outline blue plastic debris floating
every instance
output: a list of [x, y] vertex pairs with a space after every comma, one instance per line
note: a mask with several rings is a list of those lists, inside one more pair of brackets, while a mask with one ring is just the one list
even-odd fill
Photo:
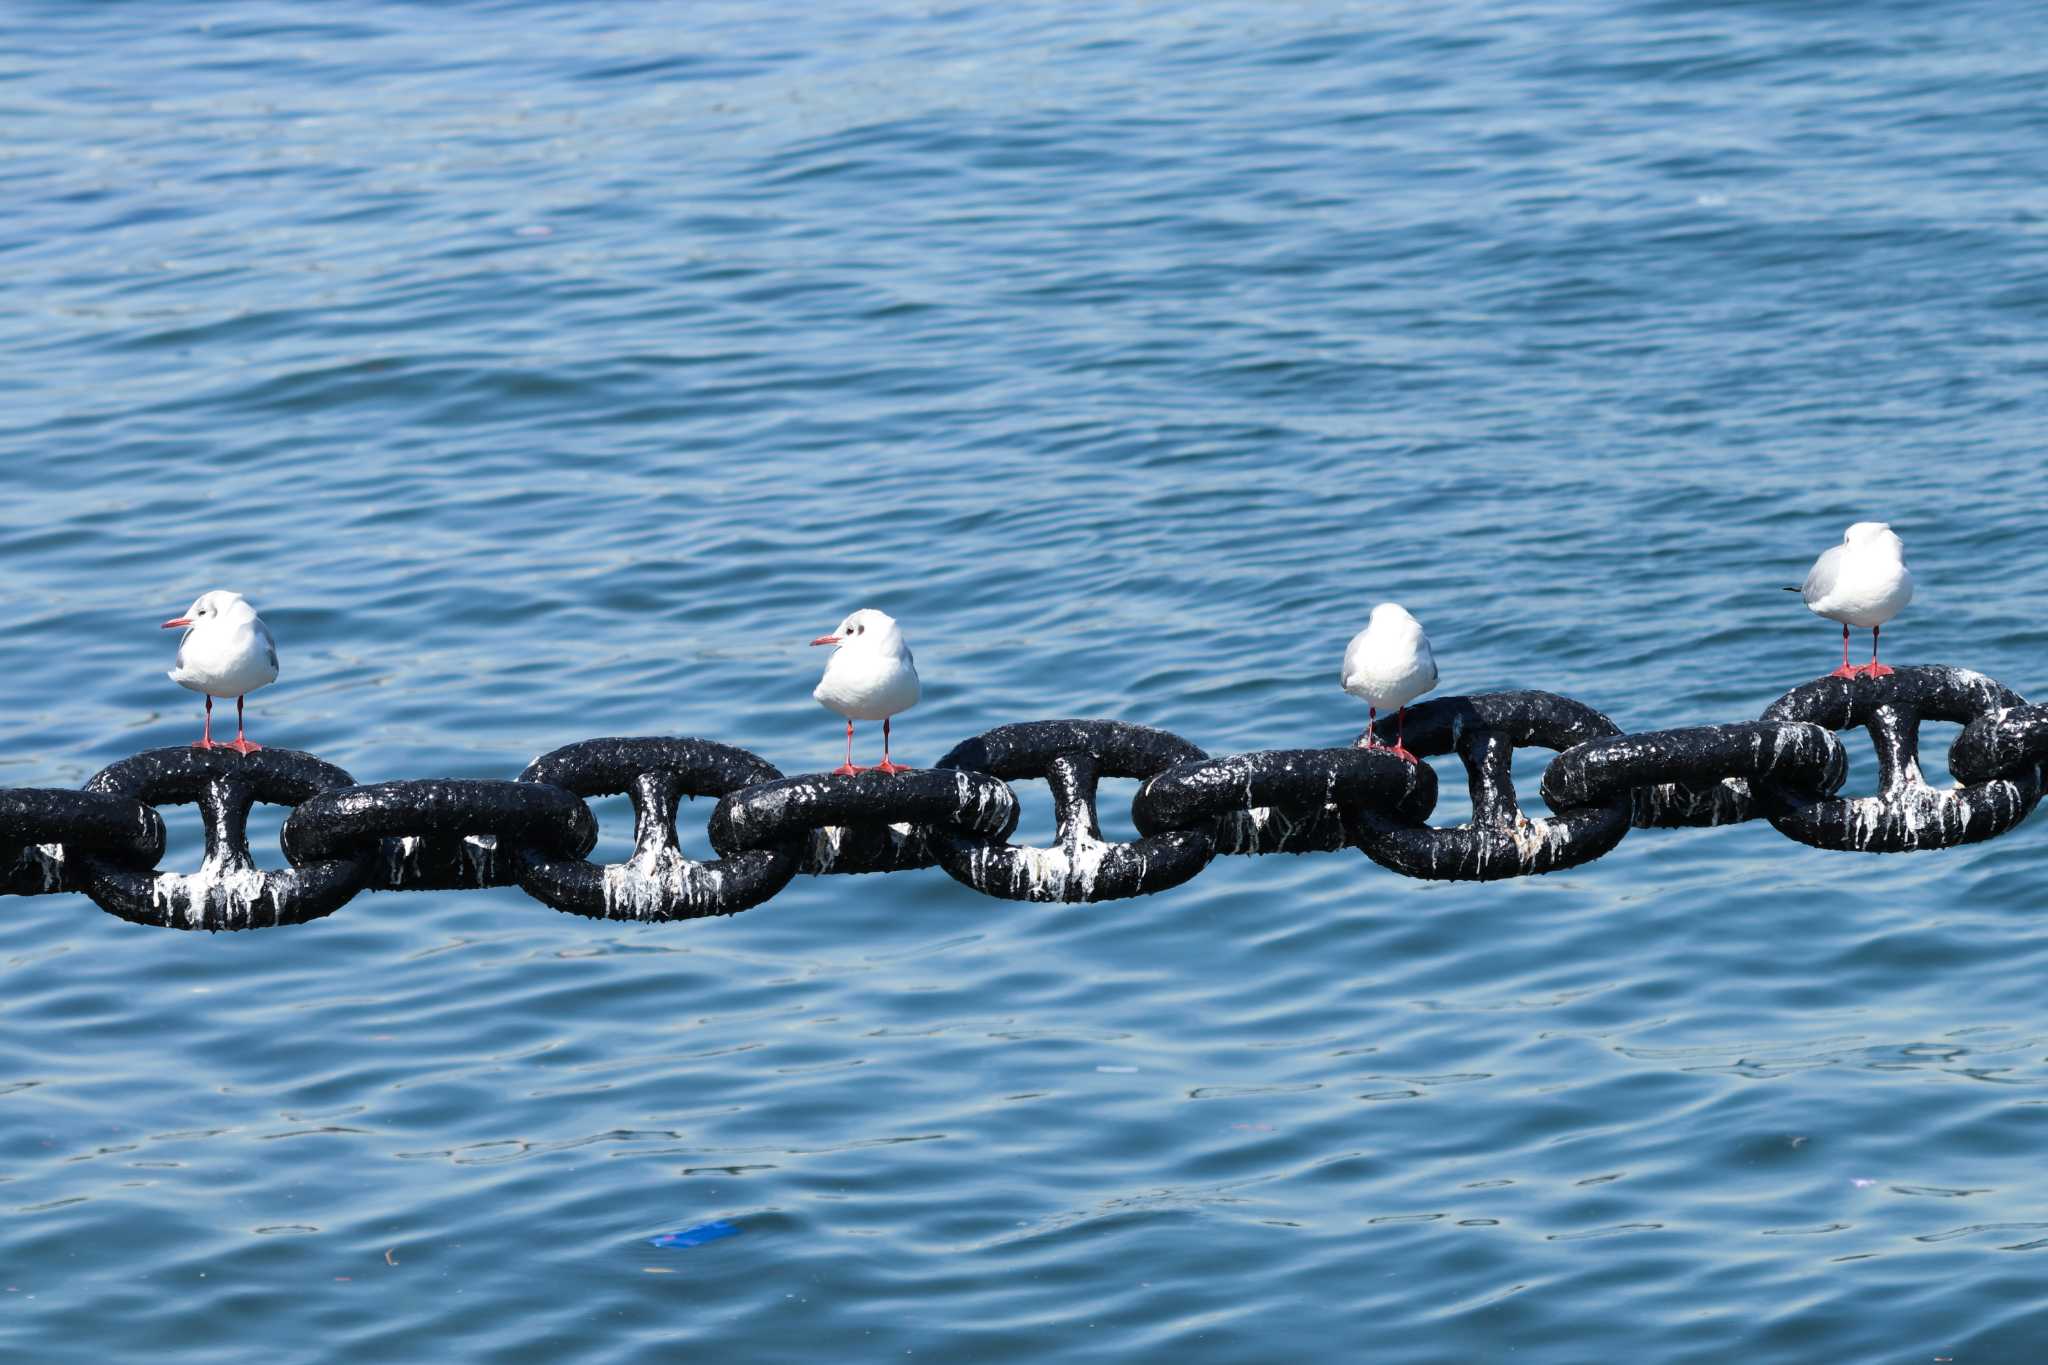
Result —
[[741, 1229], [727, 1221], [713, 1221], [678, 1231], [659, 1235], [649, 1239], [651, 1245], [664, 1248], [690, 1248], [737, 1234]]

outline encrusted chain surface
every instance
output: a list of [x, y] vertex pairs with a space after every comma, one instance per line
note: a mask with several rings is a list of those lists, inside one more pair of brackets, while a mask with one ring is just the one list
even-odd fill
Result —
[[[757, 755], [708, 740], [659, 737], [585, 740], [537, 758], [516, 781], [416, 780], [360, 785], [345, 771], [300, 751], [147, 750], [99, 772], [81, 789], [0, 789], [0, 894], [83, 893], [108, 912], [144, 925], [211, 930], [267, 927], [324, 917], [363, 892], [515, 886], [553, 908], [596, 918], [653, 921], [731, 914], [769, 900], [795, 876], [939, 869], [983, 894], [1015, 900], [1081, 902], [1153, 894], [1195, 877], [1216, 855], [1359, 850], [1378, 864], [1416, 879], [1491, 880], [1554, 871], [1600, 858], [1634, 827], [1715, 826], [1762, 817], [1787, 836], [1818, 848], [1878, 852], [1934, 849], [1996, 837], [2020, 823], [2041, 798], [2048, 753], [2048, 712], [1981, 674], [1949, 667], [1905, 667], [1882, 677], [1822, 678], [1786, 693], [1756, 721], [1626, 734], [1590, 706], [1534, 690], [1432, 700], [1405, 718], [1406, 745], [1422, 758], [1456, 755], [1467, 773], [1474, 814], [1458, 827], [1432, 826], [1437, 773], [1387, 751], [1393, 717], [1346, 748], [1270, 750], [1216, 758], [1169, 732], [1105, 719], [1003, 725], [958, 745], [931, 770], [785, 776]], [[197, 803], [205, 820], [206, 850], [198, 872], [161, 872], [164, 803]], [[586, 797], [626, 794], [636, 810], [635, 851], [619, 864], [588, 862], [599, 833]], [[1045, 779], [1053, 793], [1057, 834], [1049, 847], [1014, 845], [1018, 780]], [[1917, 738], [1924, 718], [1963, 725], [1950, 757], [1957, 785], [1937, 790], [1920, 773]], [[1097, 816], [1097, 784], [1103, 776], [1141, 779], [1131, 811], [1136, 840], [1105, 840]], [[1848, 763], [1835, 731], [1864, 726], [1877, 748], [1878, 794], [1839, 798]], [[247, 815], [257, 801], [292, 807], [280, 834], [285, 868], [258, 868], [247, 845]], [[1540, 784], [1550, 815], [1532, 820], [1519, 808], [1511, 767], [1515, 749], [1556, 750]], [[708, 829], [716, 860], [684, 857], [675, 830], [679, 800], [716, 797]]]

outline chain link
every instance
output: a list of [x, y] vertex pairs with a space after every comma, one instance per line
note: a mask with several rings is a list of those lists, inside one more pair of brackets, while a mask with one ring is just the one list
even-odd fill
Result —
[[[1435, 770], [1386, 751], [1392, 718], [1345, 748], [1259, 751], [1216, 758], [1168, 731], [1100, 719], [1003, 725], [958, 745], [930, 770], [789, 776], [745, 750], [695, 738], [597, 739], [570, 745], [536, 759], [516, 781], [430, 779], [358, 785], [346, 771], [299, 751], [170, 748], [143, 752], [97, 773], [81, 790], [0, 788], [0, 894], [84, 893], [107, 912], [144, 925], [218, 931], [298, 923], [332, 913], [360, 892], [518, 887], [552, 908], [596, 918], [653, 921], [731, 914], [769, 900], [795, 876], [889, 872], [935, 867], [990, 897], [1074, 903], [1151, 894], [1192, 879], [1217, 855], [1360, 851], [1379, 864], [1418, 879], [1491, 880], [1560, 870], [1602, 857], [1633, 828], [1726, 825], [1763, 817], [1788, 837], [1821, 848], [1884, 853], [1939, 848], [1996, 837], [2020, 823], [2041, 799], [2048, 760], [2048, 711], [1978, 673], [1946, 667], [1904, 667], [1881, 677], [1821, 678], [1779, 697], [1759, 720], [1625, 735], [1601, 713], [1562, 695], [1531, 691], [1442, 698], [1409, 709], [1405, 744], [1422, 758], [1456, 755], [1465, 769], [1474, 813], [1455, 828], [1427, 824], [1439, 796]], [[158, 872], [166, 835], [158, 804], [197, 803], [207, 840], [198, 872]], [[633, 801], [635, 851], [620, 863], [589, 863], [599, 830], [586, 798], [623, 794]], [[1057, 834], [1045, 848], [1010, 843], [1021, 809], [1011, 782], [1038, 778], [1051, 786]], [[1132, 841], [1104, 840], [1096, 806], [1103, 776], [1139, 779]], [[1949, 756], [1956, 787], [1932, 788], [1917, 762], [1920, 725], [1929, 718], [1963, 726]], [[258, 801], [292, 807], [280, 833], [285, 868], [257, 868], [247, 843], [247, 815]], [[1839, 798], [1849, 762], [1835, 731], [1865, 727], [1877, 748], [1878, 794]], [[1556, 750], [1540, 784], [1550, 815], [1532, 820], [1519, 807], [1511, 767], [1515, 749]], [[680, 800], [715, 797], [707, 828], [715, 860], [685, 857], [675, 827]]]

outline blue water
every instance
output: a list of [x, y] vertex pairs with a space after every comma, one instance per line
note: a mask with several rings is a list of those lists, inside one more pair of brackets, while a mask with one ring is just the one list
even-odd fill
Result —
[[[1448, 693], [1543, 686], [1637, 728], [1743, 719], [1835, 662], [1835, 633], [1780, 592], [1853, 519], [1889, 519], [1906, 540], [1921, 594], [1885, 637], [1891, 661], [1960, 664], [2048, 697], [2041, 386], [2048, 352], [2048, 70], [2037, 13], [2021, 4], [1543, 3], [581, 6], [506, 4], [12, 6], [0, 27], [0, 554], [8, 610], [0, 785], [72, 785], [132, 751], [197, 737], [197, 699], [164, 680], [174, 641], [155, 627], [208, 587], [246, 592], [277, 633], [285, 675], [251, 701], [250, 733], [377, 779], [515, 775], [534, 754], [593, 735], [683, 733], [744, 745], [793, 773], [836, 763], [842, 731], [807, 695], [821, 661], [804, 643], [862, 604], [902, 619], [927, 688], [895, 738], [919, 763], [996, 723], [1082, 714], [1164, 725], [1212, 751], [1347, 743], [1364, 721], [1336, 667], [1374, 601], [1403, 600], [1430, 629]], [[734, 919], [640, 928], [560, 916], [511, 891], [365, 896], [313, 926], [215, 937], [128, 926], [74, 895], [6, 901], [0, 932], [0, 1355], [29, 1361], [718, 1360], [2034, 1361], [2048, 1349], [2048, 1018], [2041, 817], [1995, 844], [1888, 858], [1813, 852], [1765, 827], [1637, 832], [1595, 865], [1512, 885], [1420, 885], [1349, 854], [1222, 860], [1177, 891], [1088, 908], [987, 901], [937, 872], [806, 880]], [[197, 817], [172, 807], [170, 868], [197, 866]], [[739, 1234], [673, 1250], [648, 1239], [722, 1220]], [[1105, 783], [1105, 825], [1127, 831], [1130, 783]], [[599, 856], [620, 856], [632, 823], [612, 800]], [[1026, 786], [1025, 838], [1051, 829], [1044, 787]], [[1850, 735], [1852, 792], [1872, 789], [1869, 741]], [[270, 866], [280, 811], [252, 822]], [[1467, 808], [1450, 766], [1440, 820]], [[1929, 726], [1931, 776], [1955, 728]]]

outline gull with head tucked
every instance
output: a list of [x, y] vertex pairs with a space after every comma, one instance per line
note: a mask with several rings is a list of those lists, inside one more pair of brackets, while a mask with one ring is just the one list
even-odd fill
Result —
[[[261, 749], [243, 734], [243, 699], [247, 694], [276, 680], [280, 668], [273, 637], [251, 605], [238, 593], [216, 589], [198, 597], [185, 615], [162, 623], [165, 628], [185, 628], [173, 668], [166, 676], [183, 687], [206, 694], [204, 736], [192, 746], [203, 750], [218, 747], [232, 748], [244, 755]], [[234, 742], [216, 745], [209, 732], [213, 698], [235, 697], [237, 704], [237, 736]]]
[[1381, 603], [1372, 609], [1366, 627], [1351, 640], [1344, 655], [1341, 682], [1345, 691], [1369, 703], [1369, 721], [1365, 747], [1377, 747], [1371, 727], [1379, 708], [1397, 707], [1397, 743], [1390, 752], [1414, 764], [1417, 760], [1402, 743], [1406, 703], [1428, 692], [1438, 682], [1438, 671], [1428, 639], [1418, 621], [1403, 607], [1394, 603]]
[[890, 718], [917, 703], [921, 689], [912, 654], [894, 618], [876, 609], [860, 609], [848, 616], [833, 633], [813, 639], [812, 644], [836, 646], [813, 696], [818, 702], [847, 719], [847, 759], [834, 773], [845, 774], [863, 771], [851, 762], [855, 720], [882, 721], [885, 754], [876, 771], [898, 773], [911, 770], [889, 758]]
[[[1903, 543], [1886, 523], [1860, 522], [1847, 527], [1843, 541], [1820, 554], [1801, 587], [1785, 589], [1800, 592], [1810, 612], [1843, 624], [1843, 662], [1830, 676], [1839, 678], [1876, 677], [1892, 674], [1892, 669], [1877, 662], [1880, 628], [1909, 603], [1913, 594], [1913, 579], [1904, 562]], [[1873, 655], [1867, 665], [1852, 666], [1849, 661], [1850, 627], [1867, 627], [1873, 630]]]

